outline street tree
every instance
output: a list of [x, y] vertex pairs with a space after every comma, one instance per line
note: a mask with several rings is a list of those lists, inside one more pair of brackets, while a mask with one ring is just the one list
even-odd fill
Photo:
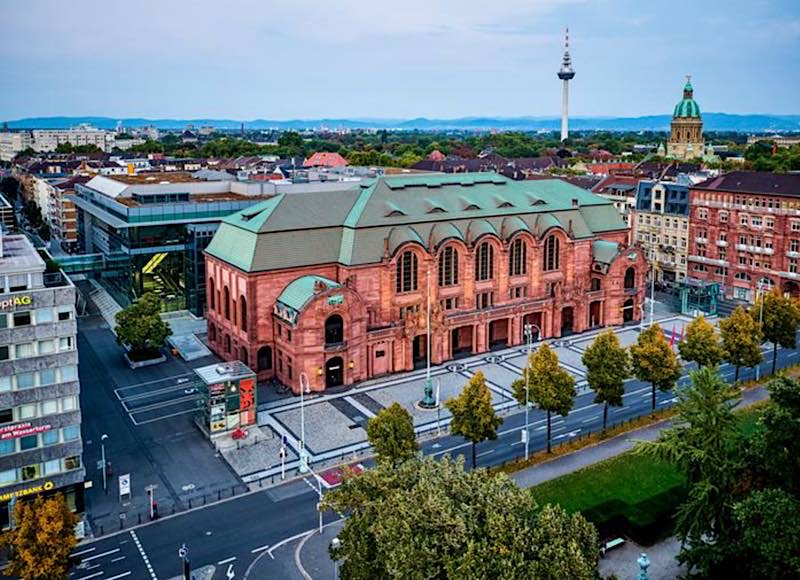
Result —
[[779, 376], [768, 382], [769, 402], [764, 408], [760, 421], [763, 431], [763, 444], [760, 449], [759, 457], [765, 463], [771, 485], [779, 485], [800, 497], [800, 382], [784, 376]]
[[621, 344], [613, 330], [608, 330], [598, 335], [593, 342], [585, 351], [582, 357], [582, 361], [587, 370], [586, 378], [589, 385], [595, 392], [594, 403], [603, 403], [603, 430], [606, 431], [609, 405], [618, 407], [623, 406], [624, 382], [630, 375], [630, 357], [628, 352]]
[[566, 417], [573, 407], [576, 394], [574, 378], [565, 370], [559, 366], [557, 353], [546, 344], [542, 344], [529, 358], [530, 376], [530, 399], [540, 408], [546, 412], [547, 430], [547, 452], [551, 454], [551, 416], [554, 412]]
[[346, 479], [341, 486], [325, 495], [321, 507], [349, 514], [339, 536], [339, 547], [331, 550], [331, 556], [340, 562], [341, 578], [352, 580], [427, 578], [460, 580], [552, 578], [594, 579], [596, 575], [599, 548], [597, 531], [581, 514], [568, 515], [561, 507], [547, 506], [539, 509], [530, 493], [520, 488], [503, 474], [490, 474], [483, 470], [463, 471], [463, 461], [446, 457], [441, 460], [426, 457], [412, 459], [395, 468], [386, 463]]
[[494, 440], [497, 436], [497, 430], [504, 420], [497, 416], [492, 405], [491, 392], [488, 387], [483, 373], [479, 371], [467, 382], [460, 395], [446, 401], [445, 405], [452, 414], [451, 432], [462, 436], [470, 441], [472, 445], [472, 467], [476, 468], [476, 445], [485, 440]]
[[738, 382], [740, 367], [751, 367], [760, 363], [762, 359], [761, 345], [762, 335], [759, 324], [753, 319], [743, 307], [738, 306], [730, 316], [721, 320], [719, 324], [723, 350], [725, 354], [724, 360], [735, 366], [735, 373], [734, 382]]
[[157, 357], [161, 348], [165, 345], [167, 339], [172, 333], [168, 323], [161, 318], [162, 301], [158, 296], [152, 293], [145, 293], [138, 302], [133, 303], [116, 314], [116, 329], [117, 341], [130, 349], [129, 357], [133, 360], [141, 360]]
[[8, 549], [9, 563], [3, 572], [7, 576], [13, 576], [30, 580], [50, 580], [68, 578], [70, 565], [69, 555], [78, 543], [74, 532], [79, 518], [69, 509], [63, 495], [59, 493], [49, 498], [38, 496], [32, 500], [17, 502], [13, 512], [14, 522], [14, 529], [5, 532], [0, 540], [2, 547]]
[[691, 384], [678, 392], [677, 414], [672, 427], [663, 430], [657, 441], [637, 442], [636, 452], [671, 463], [686, 476], [688, 490], [687, 499], [676, 512], [675, 529], [682, 542], [682, 559], [693, 566], [698, 565], [706, 556], [705, 552], [731, 523], [733, 490], [739, 483], [739, 455], [732, 443], [739, 434], [740, 421], [733, 411], [740, 398], [739, 390], [724, 381], [713, 366], [690, 372]]
[[368, 439], [375, 452], [379, 462], [386, 462], [395, 466], [415, 456], [418, 450], [418, 446], [414, 430], [413, 419], [409, 412], [395, 401], [392, 405], [383, 409], [374, 417], [368, 421], [366, 430]]
[[714, 327], [701, 315], [686, 326], [684, 339], [678, 342], [678, 350], [683, 360], [696, 362], [699, 367], [720, 365], [724, 357], [724, 352], [718, 335]]
[[792, 298], [782, 295], [778, 289], [774, 289], [772, 292], [766, 293], [759, 297], [749, 312], [756, 322], [760, 322], [763, 339], [773, 344], [772, 363], [772, 375], [776, 370], [777, 350], [778, 346], [792, 349], [796, 347], [796, 335], [800, 321], [800, 309]]
[[640, 332], [635, 344], [631, 345], [630, 350], [633, 373], [638, 379], [651, 384], [652, 395], [651, 399], [653, 412], [656, 408], [656, 389], [666, 392], [673, 389], [681, 374], [681, 365], [671, 346], [664, 336], [662, 329], [657, 323]]

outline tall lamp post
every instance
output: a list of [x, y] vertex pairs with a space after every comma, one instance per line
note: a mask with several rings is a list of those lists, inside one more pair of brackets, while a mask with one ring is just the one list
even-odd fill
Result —
[[438, 403], [433, 395], [433, 386], [431, 378], [431, 304], [430, 281], [431, 273], [428, 267], [427, 274], [427, 280], [426, 284], [427, 294], [427, 336], [426, 341], [427, 353], [426, 376], [424, 387], [424, 394], [423, 398], [419, 403], [419, 407], [426, 409], [432, 409], [436, 408]]
[[[337, 537], [332, 538], [331, 545], [332, 550], [339, 550], [342, 544], [341, 540]], [[334, 560], [334, 580], [338, 580], [338, 575], [339, 569], [338, 560]]]
[[[763, 292], [762, 280], [759, 280], [757, 286], [757, 299], [760, 298], [759, 323], [762, 327], [763, 323], [764, 293]], [[760, 380], [760, 368], [761, 364], [759, 363], [756, 367], [755, 375], [756, 381]]]
[[525, 429], [522, 436], [525, 447], [525, 460], [529, 459], [529, 391], [530, 375], [531, 371], [530, 366], [530, 357], [532, 352], [533, 340], [533, 329], [536, 328], [537, 335], [541, 336], [541, 328], [535, 324], [525, 324], [524, 328], [524, 332], [528, 348], [528, 358], [525, 375], [526, 376], [525, 407]]
[[108, 439], [108, 435], [104, 433], [101, 436], [101, 453], [102, 471], [103, 485], [104, 493], [107, 493], [107, 466], [105, 450], [105, 440]]
[[301, 435], [299, 455], [299, 469], [300, 473], [304, 473], [308, 471], [308, 455], [306, 450], [305, 439], [304, 401], [305, 394], [308, 392], [310, 393], [308, 376], [305, 372], [302, 372], [299, 379], [301, 392], [300, 397], [301, 423], [300, 429], [301, 431]]

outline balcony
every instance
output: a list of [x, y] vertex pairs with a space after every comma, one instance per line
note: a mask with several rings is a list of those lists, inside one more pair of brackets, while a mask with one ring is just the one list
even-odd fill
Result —
[[701, 244], [707, 244], [708, 242], [708, 238], [702, 237], [696, 237], [695, 240], [696, 243]]
[[787, 257], [792, 258], [800, 258], [800, 252], [794, 251], [786, 251], [785, 253]]
[[792, 280], [800, 281], [800, 273], [782, 271], [777, 274], [782, 278], [784, 278]]
[[702, 256], [692, 255], [687, 257], [690, 262], [696, 262], [709, 265], [720, 266], [728, 266], [728, 261], [726, 260], [714, 259]]
[[347, 341], [340, 341], [342, 342], [329, 343], [325, 343], [324, 348], [325, 352], [335, 352], [342, 351], [347, 349]]
[[738, 251], [749, 252], [759, 254], [770, 255], [774, 255], [774, 249], [770, 248], [740, 244], [736, 244], [734, 248]]
[[725, 240], [719, 240], [719, 239], [716, 241], [716, 245], [719, 247], [726, 247], [728, 246], [728, 242]]

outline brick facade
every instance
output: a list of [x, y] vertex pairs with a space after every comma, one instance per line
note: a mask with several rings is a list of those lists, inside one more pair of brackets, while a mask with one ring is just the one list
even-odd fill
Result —
[[[453, 238], [439, 245], [407, 242], [390, 253], [387, 246], [381, 263], [353, 266], [331, 263], [296, 268], [248, 273], [212, 255], [206, 254], [207, 309], [209, 347], [226, 360], [240, 359], [258, 372], [259, 380], [275, 377], [298, 393], [300, 372], [307, 373], [312, 391], [321, 391], [339, 381], [347, 385], [379, 375], [411, 370], [425, 361], [427, 278], [429, 271], [432, 318], [431, 363], [438, 364], [458, 356], [486, 352], [495, 347], [522, 345], [524, 323], [537, 324], [545, 337], [556, 337], [598, 326], [615, 325], [639, 319], [644, 295], [646, 264], [641, 247], [627, 247], [628, 230], [613, 231], [593, 239], [575, 239], [561, 228], [551, 228], [540, 236], [520, 231], [506, 240], [489, 233], [469, 243]], [[279, 296], [292, 281], [308, 275], [321, 276], [339, 284], [335, 287], [320, 285], [293, 321], [285, 318], [275, 309]], [[416, 290], [396, 293], [398, 260], [409, 250], [416, 258]], [[439, 287], [439, 257], [449, 247], [458, 252], [458, 284]], [[484, 242], [493, 246], [493, 274], [490, 280], [475, 281], [475, 250]], [[525, 246], [525, 274], [510, 276], [509, 264], [510, 247], [518, 238]], [[544, 244], [551, 235], [559, 240], [559, 269], [544, 272]], [[599, 238], [619, 244], [617, 254], [605, 262], [598, 261], [592, 245]], [[344, 325], [341, 339], [326, 345], [326, 322], [339, 315]], [[491, 307], [478, 308], [477, 295], [492, 292]], [[445, 310], [445, 299], [458, 299], [457, 307]]]

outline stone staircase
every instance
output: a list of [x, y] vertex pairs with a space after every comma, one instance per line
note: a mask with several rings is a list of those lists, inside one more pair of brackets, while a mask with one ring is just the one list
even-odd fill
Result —
[[88, 297], [97, 308], [103, 318], [109, 325], [113, 333], [116, 324], [115, 315], [123, 309], [115, 300], [96, 280], [90, 279], [92, 289], [89, 293]]

